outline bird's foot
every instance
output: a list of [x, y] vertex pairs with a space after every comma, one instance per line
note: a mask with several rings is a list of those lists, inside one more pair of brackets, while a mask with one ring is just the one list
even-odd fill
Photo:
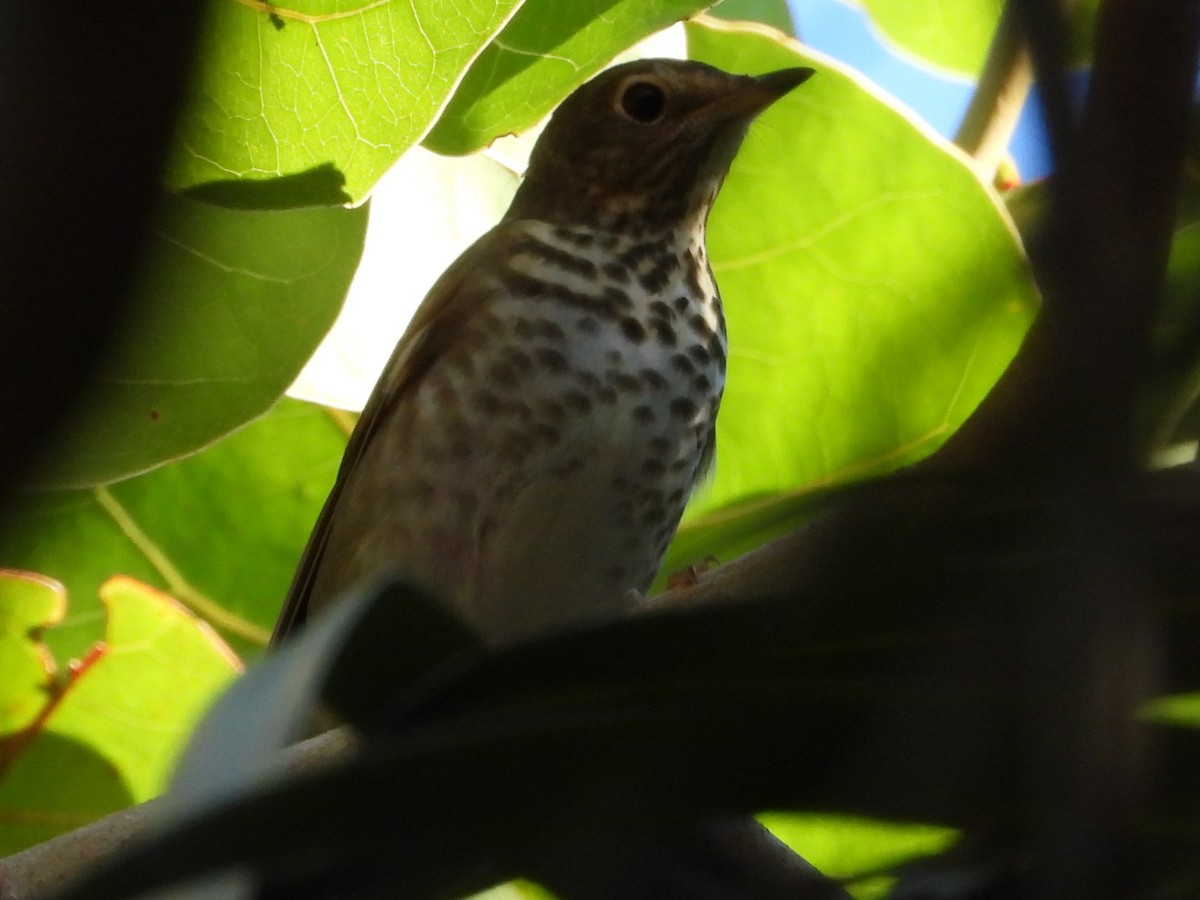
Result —
[[684, 589], [691, 588], [698, 584], [700, 576], [721, 564], [717, 558], [711, 555], [696, 563], [675, 571], [668, 575], [666, 586], [667, 590]]

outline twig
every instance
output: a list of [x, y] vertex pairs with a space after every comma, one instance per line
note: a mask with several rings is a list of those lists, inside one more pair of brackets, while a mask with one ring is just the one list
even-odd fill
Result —
[[1033, 71], [1027, 45], [1012, 4], [1007, 3], [997, 26], [977, 85], [954, 139], [955, 144], [971, 156], [981, 177], [989, 181], [994, 175], [1006, 152], [1033, 81]]

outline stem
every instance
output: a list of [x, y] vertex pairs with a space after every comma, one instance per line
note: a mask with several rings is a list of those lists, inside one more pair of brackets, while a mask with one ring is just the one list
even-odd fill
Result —
[[188, 581], [151, 537], [144, 532], [135, 520], [105, 486], [94, 488], [93, 493], [98, 504], [110, 517], [126, 537], [165, 581], [169, 593], [211, 624], [252, 642], [265, 646], [270, 638], [269, 632], [249, 621], [228, 611], [197, 589]]
[[980, 78], [954, 139], [955, 144], [971, 156], [981, 177], [991, 181], [1006, 151], [1033, 81], [1032, 64], [1022, 30], [1012, 4], [1006, 4], [994, 34]]

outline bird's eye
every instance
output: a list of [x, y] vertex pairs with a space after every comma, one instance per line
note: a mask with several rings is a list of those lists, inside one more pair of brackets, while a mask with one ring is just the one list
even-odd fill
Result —
[[652, 123], [658, 120], [663, 114], [666, 99], [662, 88], [653, 83], [639, 81], [631, 84], [625, 89], [620, 98], [620, 107], [629, 118], [641, 123]]

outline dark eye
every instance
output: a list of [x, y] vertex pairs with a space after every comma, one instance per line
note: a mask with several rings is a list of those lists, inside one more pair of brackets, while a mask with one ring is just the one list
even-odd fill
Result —
[[648, 82], [635, 82], [626, 88], [620, 99], [621, 108], [631, 119], [643, 123], [652, 123], [662, 116], [665, 105], [665, 97], [663, 91], [658, 85]]

